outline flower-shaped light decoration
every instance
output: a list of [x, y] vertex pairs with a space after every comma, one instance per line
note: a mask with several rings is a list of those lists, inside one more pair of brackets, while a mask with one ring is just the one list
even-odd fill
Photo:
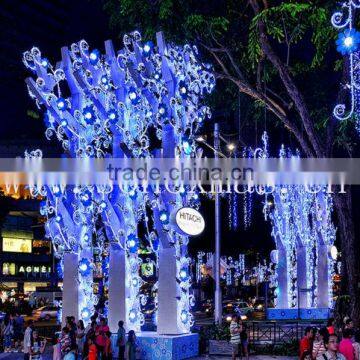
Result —
[[82, 258], [79, 262], [78, 268], [79, 266], [79, 272], [82, 276], [86, 276], [90, 275], [91, 271], [91, 265], [90, 261], [86, 258]]
[[337, 51], [341, 53], [342, 55], [346, 55], [354, 52], [358, 50], [360, 42], [360, 32], [359, 32], [354, 29], [346, 29], [346, 30], [340, 33], [336, 42], [337, 47]]

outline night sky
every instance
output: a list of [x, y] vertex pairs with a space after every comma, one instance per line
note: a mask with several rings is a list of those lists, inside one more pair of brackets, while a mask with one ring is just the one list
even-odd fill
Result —
[[[32, 76], [22, 64], [22, 53], [34, 46], [39, 47], [43, 55], [48, 58], [53, 65], [60, 59], [60, 48], [82, 39], [86, 39], [91, 48], [98, 48], [103, 52], [105, 40], [112, 39], [116, 48], [122, 47], [118, 34], [109, 30], [107, 17], [102, 8], [102, 2], [97, 0], [77, 0], [73, 1], [59, 0], [2, 0], [0, 6], [1, 27], [0, 80], [0, 97], [1, 105], [0, 142], [4, 144], [10, 141], [31, 140], [35, 149], [37, 144], [43, 144], [45, 139], [42, 115], [28, 95], [24, 80], [28, 76]], [[249, 229], [244, 232], [242, 217], [239, 218], [239, 228], [236, 232], [228, 230], [229, 218], [226, 198], [222, 200], [222, 253], [228, 255], [234, 255], [240, 251], [246, 251], [252, 248], [261, 253], [266, 254], [274, 247], [270, 234], [271, 229], [269, 222], [264, 221], [262, 213], [262, 203], [264, 199], [260, 197], [253, 202], [254, 206], [252, 221]], [[206, 219], [207, 226], [203, 234], [199, 237], [191, 239], [190, 251], [194, 253], [199, 249], [212, 251], [214, 247], [214, 200], [204, 200], [201, 211]], [[243, 201], [239, 198], [239, 214], [242, 214]]]

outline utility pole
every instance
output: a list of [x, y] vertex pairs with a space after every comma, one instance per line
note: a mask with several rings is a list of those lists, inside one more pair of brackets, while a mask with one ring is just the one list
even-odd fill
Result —
[[[221, 227], [220, 218], [221, 216], [219, 188], [215, 185], [215, 259], [214, 263], [215, 285], [215, 323], [220, 324], [222, 323], [222, 296], [220, 282], [220, 245]], [[215, 122], [214, 127], [214, 139], [215, 159], [219, 159], [220, 143], [219, 128], [219, 124]]]

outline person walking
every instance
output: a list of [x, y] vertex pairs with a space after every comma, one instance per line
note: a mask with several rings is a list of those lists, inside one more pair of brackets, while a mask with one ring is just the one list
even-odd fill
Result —
[[17, 352], [21, 351], [21, 343], [23, 339], [23, 333], [24, 321], [23, 317], [18, 313], [20, 312], [16, 312], [15, 316], [13, 320], [14, 340], [14, 350]]
[[2, 328], [2, 333], [4, 341], [4, 352], [6, 352], [6, 353], [11, 351], [12, 342], [13, 332], [13, 328], [12, 321], [9, 316], [5, 316]]
[[325, 353], [320, 356], [317, 357], [316, 360], [345, 360], [345, 357], [340, 353], [339, 352], [339, 346], [338, 337], [336, 334], [332, 334], [325, 338], [324, 339], [325, 346], [327, 350]]
[[347, 360], [354, 360], [355, 356], [355, 353], [352, 340], [353, 332], [350, 328], [345, 328], [343, 332], [343, 338], [341, 341], [339, 345], [339, 351], [346, 359]]
[[42, 355], [45, 349], [46, 344], [46, 340], [42, 341], [40, 339], [37, 331], [33, 331], [33, 337], [31, 342], [30, 355], [30, 360], [42, 360]]
[[240, 338], [240, 334], [242, 330], [241, 326], [239, 326], [239, 321], [238, 317], [235, 313], [232, 317], [232, 320], [230, 324], [230, 333], [231, 339], [230, 337], [230, 342], [232, 346], [232, 360], [235, 360], [237, 355], [239, 354]]
[[299, 356], [300, 360], [302, 360], [307, 359], [305, 360], [311, 359], [312, 354], [313, 332], [313, 328], [311, 327], [306, 327], [305, 329], [305, 333], [303, 337], [300, 341], [300, 352]]
[[312, 358], [314, 359], [318, 358], [326, 352], [326, 348], [325, 346], [324, 339], [329, 336], [329, 334], [327, 328], [323, 327], [325, 328], [322, 328], [318, 331], [316, 331], [315, 338], [314, 343], [313, 341]]
[[96, 345], [98, 349], [98, 356], [101, 360], [104, 354], [104, 350], [106, 341], [106, 337], [105, 335], [109, 330], [109, 328], [106, 322], [106, 320], [105, 318], [101, 318], [100, 320], [100, 324], [96, 327], [96, 334], [95, 332], [96, 338]]
[[130, 330], [128, 334], [128, 339], [126, 343], [125, 359], [128, 360], [136, 360], [136, 354], [137, 356], [138, 347], [135, 332], [132, 330]]
[[32, 320], [28, 320], [24, 335], [23, 346], [24, 360], [29, 360], [30, 358], [30, 353], [32, 340], [33, 326], [33, 322]]
[[76, 342], [78, 354], [80, 357], [80, 359], [84, 350], [85, 336], [85, 329], [83, 320], [80, 319], [77, 323], [76, 336]]
[[126, 332], [124, 327], [124, 323], [123, 321], [119, 321], [118, 324], [118, 328], [116, 345], [118, 346], [118, 356], [119, 360], [124, 360], [125, 351], [126, 339]]
[[245, 360], [249, 360], [248, 342], [248, 338], [246, 326], [240, 319], [239, 323], [239, 327], [241, 328], [240, 336], [241, 346], [242, 355], [247, 359]]

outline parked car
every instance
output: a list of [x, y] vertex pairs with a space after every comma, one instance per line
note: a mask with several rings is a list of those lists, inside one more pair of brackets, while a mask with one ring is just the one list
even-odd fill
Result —
[[229, 305], [229, 303], [223, 307], [223, 321], [230, 323], [234, 314], [238, 315], [240, 318], [240, 319], [244, 321], [248, 319], [248, 316], [238, 307], [233, 305]]
[[251, 314], [254, 310], [255, 309], [246, 302], [244, 301], [238, 301], [240, 302], [236, 302], [236, 307], [240, 309], [241, 313], [247, 315], [247, 316], [251, 315]]
[[59, 307], [52, 305], [48, 305], [39, 308], [33, 311], [33, 315], [35, 319], [40, 320], [44, 320], [48, 321], [52, 319], [52, 318], [56, 318], [59, 310]]

